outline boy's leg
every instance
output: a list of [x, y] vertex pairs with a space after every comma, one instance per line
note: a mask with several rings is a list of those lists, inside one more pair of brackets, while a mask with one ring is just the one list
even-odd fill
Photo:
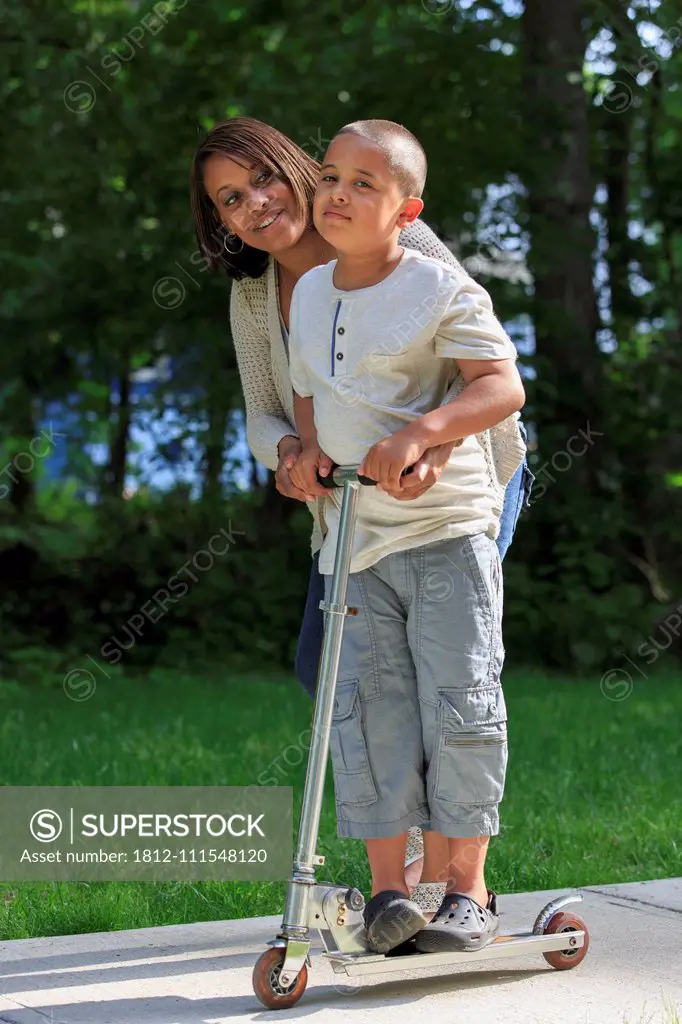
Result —
[[412, 577], [415, 596], [408, 616], [408, 636], [417, 671], [427, 777], [431, 826], [448, 838], [449, 864], [446, 889], [468, 896], [485, 908], [490, 900], [483, 873], [489, 838], [500, 830], [498, 809], [503, 793], [507, 759], [506, 711], [500, 681], [503, 653], [501, 633], [502, 587], [500, 560], [495, 543], [483, 534], [427, 545], [412, 552]]
[[[438, 832], [431, 831], [425, 834], [423, 869], [421, 873], [421, 885], [431, 884], [435, 901], [429, 905], [434, 907], [433, 912], [425, 912], [425, 916], [430, 920], [444, 895], [454, 891], [471, 895], [475, 899], [485, 905], [488, 897], [485, 883], [484, 870], [489, 840], [489, 836], [478, 836], [471, 839], [450, 839]], [[413, 898], [423, 905], [416, 892], [412, 892]]]
[[378, 839], [366, 839], [365, 841], [372, 878], [372, 896], [383, 890], [401, 891], [409, 896], [409, 890], [405, 877], [405, 852], [407, 832], [393, 837]]
[[446, 894], [456, 892], [472, 896], [481, 906], [485, 907], [488, 901], [488, 892], [486, 884], [484, 871], [490, 836], [477, 836], [470, 839], [452, 838], [448, 839], [450, 868], [446, 886]]
[[[404, 840], [409, 826], [430, 824], [424, 780], [424, 755], [415, 670], [407, 640], [405, 603], [395, 588], [391, 570], [395, 556], [390, 555], [371, 568], [349, 576], [346, 603], [357, 609], [357, 614], [345, 618], [331, 728], [330, 743], [335, 788], [339, 837]], [[328, 575], [325, 579], [327, 596], [331, 580]]]
[[[500, 531], [496, 542], [502, 562], [511, 544], [522, 508], [528, 505], [533, 482], [535, 478], [528, 466], [527, 459], [525, 457], [505, 489], [504, 505], [500, 522]], [[448, 839], [439, 833], [431, 832], [424, 834], [424, 854], [422, 858], [412, 862], [406, 872], [406, 878], [410, 889], [414, 889], [420, 881], [424, 883], [444, 882], [449, 875], [444, 866], [448, 864], [451, 857]], [[468, 861], [469, 855], [465, 846], [464, 850], [453, 850], [458, 862]], [[523, 424], [519, 421], [519, 428], [526, 442], [527, 436]], [[474, 886], [480, 893], [482, 878]]]
[[369, 948], [385, 953], [403, 944], [427, 923], [419, 907], [409, 899], [404, 870], [407, 829], [413, 825], [429, 824], [423, 770], [424, 758], [414, 665], [407, 642], [405, 604], [394, 585], [393, 556], [388, 556], [371, 569], [350, 575], [346, 603], [359, 611], [345, 620], [330, 739], [338, 821], [338, 836], [365, 838], [372, 877], [372, 895], [364, 910]]
[[[325, 595], [325, 578], [319, 571], [319, 551], [313, 557], [303, 619], [297, 645], [295, 660], [295, 671], [298, 679], [311, 698], [315, 699], [318, 669], [324, 633], [324, 615], [319, 606]], [[411, 886], [417, 885], [423, 862], [420, 860], [417, 866], [417, 874]], [[387, 864], [392, 863], [392, 856], [388, 855]], [[399, 842], [401, 837], [395, 837]]]

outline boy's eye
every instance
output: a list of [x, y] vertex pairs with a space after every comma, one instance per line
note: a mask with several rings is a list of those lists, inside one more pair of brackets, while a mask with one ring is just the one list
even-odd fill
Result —
[[[328, 174], [321, 176], [320, 183], [324, 183], [333, 182], [338, 180], [337, 176], [333, 174]], [[360, 185], [368, 188], [372, 188], [372, 185], [368, 182], [362, 179], [358, 179], [352, 184], [356, 185]]]

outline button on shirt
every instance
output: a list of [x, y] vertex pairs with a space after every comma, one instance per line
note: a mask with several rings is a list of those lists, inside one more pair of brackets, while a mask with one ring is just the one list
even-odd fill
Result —
[[[373, 445], [442, 404], [458, 371], [456, 359], [516, 359], [515, 347], [495, 316], [488, 292], [461, 270], [406, 248], [398, 265], [385, 280], [369, 287], [344, 292], [332, 283], [336, 260], [307, 272], [296, 284], [291, 301], [289, 344], [291, 381], [296, 394], [313, 398], [315, 424], [320, 448], [338, 465], [358, 465]], [[438, 482], [419, 498], [402, 502], [372, 487], [360, 488], [351, 567], [351, 573], [367, 568], [389, 553], [449, 538], [483, 532], [496, 538], [499, 528], [485, 456], [475, 436], [469, 436], [452, 454]], [[340, 491], [331, 491], [324, 506], [328, 530], [320, 555], [320, 572], [332, 574], [339, 520]]]

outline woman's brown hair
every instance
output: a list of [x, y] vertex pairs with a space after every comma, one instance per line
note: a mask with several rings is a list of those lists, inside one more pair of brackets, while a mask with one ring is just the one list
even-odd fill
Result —
[[205, 162], [212, 154], [220, 154], [264, 167], [285, 181], [291, 188], [295, 199], [298, 213], [307, 224], [311, 224], [311, 208], [320, 165], [304, 150], [278, 130], [258, 120], [247, 117], [236, 117], [217, 124], [210, 130], [200, 144], [194, 157], [190, 175], [190, 196], [196, 234], [202, 252], [212, 270], [224, 269], [230, 277], [237, 279], [244, 277], [258, 278], [265, 272], [269, 257], [267, 253], [244, 244], [240, 252], [234, 255], [225, 251], [224, 244], [227, 233], [204, 186], [203, 171]]

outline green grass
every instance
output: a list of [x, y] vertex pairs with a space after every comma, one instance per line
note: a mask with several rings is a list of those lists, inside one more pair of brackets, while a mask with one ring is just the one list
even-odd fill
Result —
[[[512, 671], [504, 678], [509, 717], [510, 756], [500, 836], [492, 841], [488, 861], [488, 882], [501, 893], [682, 876], [682, 807], [679, 785], [682, 678], [669, 676], [642, 681], [623, 702], [609, 701], [601, 692], [598, 679], [582, 681]], [[250, 785], [279, 757], [279, 784], [294, 787], [294, 820], [297, 824], [306, 762], [290, 768], [279, 755], [310, 726], [312, 703], [289, 676], [234, 676], [214, 671], [208, 676], [156, 672], [136, 679], [117, 678], [100, 683], [92, 699], [76, 704], [59, 691], [0, 692], [0, 775], [5, 785]], [[0, 884], [0, 937], [4, 939], [109, 930], [282, 913], [286, 883], [40, 883]], [[319, 877], [357, 885], [367, 896], [370, 880], [362, 842], [337, 839], [331, 776], [329, 772], [318, 849], [327, 859]], [[290, 750], [288, 760], [294, 763], [301, 756]]]
[[623, 1019], [623, 1024], [680, 1024], [680, 1018], [676, 1007], [667, 1000], [663, 1000], [663, 1009], [659, 1014], [655, 1011], [650, 1011], [645, 1008], [636, 1020], [626, 1016]]

